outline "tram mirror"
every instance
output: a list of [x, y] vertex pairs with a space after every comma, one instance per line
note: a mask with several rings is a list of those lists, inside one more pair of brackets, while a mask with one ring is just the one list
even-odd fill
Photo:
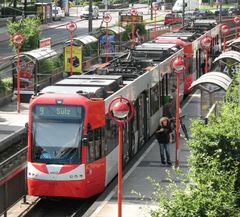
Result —
[[89, 141], [88, 140], [87, 136], [84, 136], [82, 139], [82, 143], [84, 146], [88, 146]]
[[92, 131], [92, 127], [90, 123], [88, 123], [87, 125], [87, 129], [88, 133], [90, 131]]

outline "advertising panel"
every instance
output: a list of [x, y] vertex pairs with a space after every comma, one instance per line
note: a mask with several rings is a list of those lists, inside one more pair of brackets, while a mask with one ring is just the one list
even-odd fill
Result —
[[[80, 46], [72, 46], [72, 55], [73, 61], [72, 72], [74, 73], [78, 73], [82, 72], [82, 47]], [[65, 46], [64, 50], [65, 56], [64, 54], [65, 60], [65, 72], [70, 72], [70, 65], [71, 61], [70, 56], [70, 46]]]

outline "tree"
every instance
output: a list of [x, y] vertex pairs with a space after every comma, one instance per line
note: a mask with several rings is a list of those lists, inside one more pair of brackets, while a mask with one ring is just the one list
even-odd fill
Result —
[[15, 46], [12, 41], [12, 37], [16, 32], [20, 32], [23, 35], [24, 39], [23, 45], [21, 47], [21, 51], [26, 51], [38, 48], [38, 42], [40, 38], [40, 34], [41, 30], [40, 29], [41, 22], [39, 18], [24, 18], [26, 19], [22, 19], [19, 21], [8, 21], [7, 25], [8, 33], [10, 37], [9, 45], [14, 49], [15, 49]]

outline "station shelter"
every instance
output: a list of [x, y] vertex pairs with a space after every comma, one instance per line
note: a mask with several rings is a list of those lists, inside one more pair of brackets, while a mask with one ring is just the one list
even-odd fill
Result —
[[39, 3], [35, 3], [35, 4], [37, 15], [41, 19], [42, 23], [45, 23], [52, 22], [52, 3], [50, 2], [37, 2]]
[[99, 40], [99, 52], [100, 56], [102, 59], [102, 61], [105, 61], [106, 53], [106, 43], [108, 40], [108, 54], [109, 60], [110, 60], [117, 55], [117, 54], [125, 49], [122, 45], [123, 40], [122, 39], [123, 34], [125, 31], [126, 30], [122, 27], [118, 26], [113, 26], [108, 28], [108, 37], [106, 37], [106, 30], [107, 29], [103, 28], [96, 34]]
[[201, 112], [201, 117], [205, 117], [207, 114], [209, 110], [215, 102], [220, 101], [222, 100], [225, 95], [225, 93], [230, 85], [232, 81], [232, 79], [227, 75], [221, 72], [213, 71], [212, 71], [203, 75], [191, 84], [190, 89], [191, 92], [200, 91], [200, 98], [201, 96], [200, 102], [201, 106], [200, 107], [201, 109], [200, 114]]
[[236, 38], [238, 39], [235, 39], [227, 46], [231, 48], [231, 50], [240, 52], [240, 38]]
[[[73, 37], [72, 48], [72, 55], [73, 61], [72, 72], [76, 74], [83, 73], [81, 72], [86, 71], [90, 69], [91, 65], [97, 63], [98, 61], [99, 48], [98, 47], [98, 39], [95, 37], [91, 35], [87, 35], [83, 36]], [[69, 73], [70, 71], [71, 61], [70, 56], [71, 58], [71, 52], [70, 41], [66, 41], [68, 42], [65, 42], [64, 51], [64, 66], [65, 72]]]
[[236, 73], [240, 72], [240, 53], [236, 51], [228, 51], [219, 55], [218, 57], [214, 59], [213, 64], [212, 70], [213, 68], [214, 70], [215, 71], [220, 71], [226, 74], [230, 77], [232, 78]]
[[[39, 89], [50, 84], [59, 79], [63, 77], [63, 70], [55, 69], [57, 68], [50, 67], [49, 62], [52, 62], [52, 59], [58, 57], [58, 53], [54, 50], [50, 48], [40, 48], [34, 50], [25, 52], [21, 52], [20, 59], [20, 88], [21, 102], [28, 102], [30, 98], [33, 94], [37, 93]], [[13, 60], [12, 68], [13, 86], [13, 91], [16, 95], [17, 91], [17, 56], [15, 56]]]

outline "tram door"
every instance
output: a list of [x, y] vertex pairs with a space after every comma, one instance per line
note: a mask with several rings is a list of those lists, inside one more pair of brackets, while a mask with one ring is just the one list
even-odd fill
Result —
[[134, 104], [134, 115], [132, 119], [128, 122], [129, 124], [129, 150], [130, 158], [136, 154], [138, 150], [138, 143], [139, 133], [138, 129], [139, 129], [138, 125], [139, 125], [138, 121], [139, 107], [139, 99], [137, 99]]
[[201, 49], [199, 49], [197, 50], [196, 59], [196, 71], [197, 77], [198, 79], [201, 75]]
[[144, 91], [140, 96], [139, 99], [139, 107], [138, 112], [139, 110], [138, 116], [138, 120], [139, 126], [138, 124], [139, 138], [139, 147], [141, 147], [147, 140], [148, 130], [147, 126], [148, 120], [147, 113], [148, 109], [147, 98], [147, 92]]

